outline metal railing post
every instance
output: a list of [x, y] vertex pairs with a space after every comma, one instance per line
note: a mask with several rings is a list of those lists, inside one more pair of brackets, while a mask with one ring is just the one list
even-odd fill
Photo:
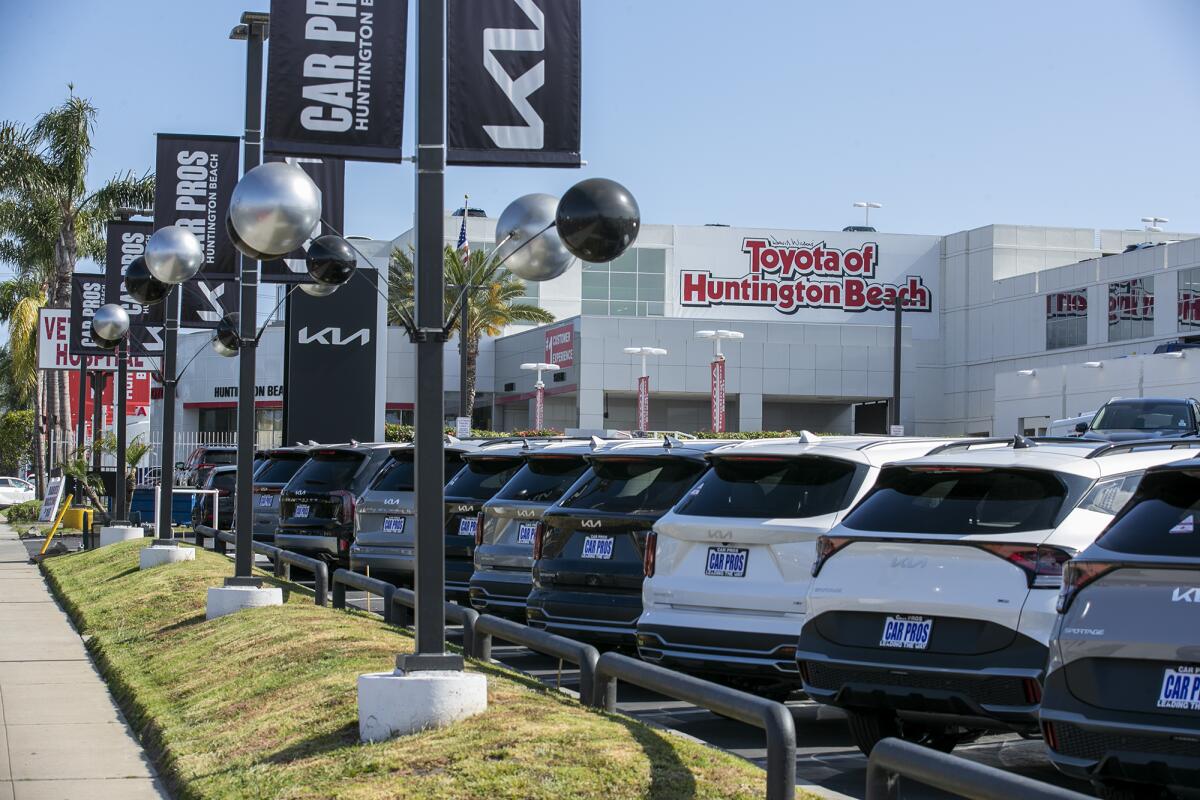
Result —
[[332, 607], [335, 609], [344, 609], [346, 604], [346, 592], [345, 585], [338, 580], [338, 573], [340, 571], [335, 571], [332, 592]]
[[315, 604], [319, 606], [324, 606], [329, 602], [328, 598], [329, 590], [329, 578], [327, 565], [323, 562], [318, 561], [313, 571], [314, 575], [314, 586]]

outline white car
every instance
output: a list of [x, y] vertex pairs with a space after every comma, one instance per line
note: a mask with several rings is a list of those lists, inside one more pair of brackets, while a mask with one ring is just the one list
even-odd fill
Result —
[[768, 696], [783, 697], [800, 687], [795, 651], [805, 612], [804, 600], [811, 573], [813, 540], [830, 530], [870, 488], [884, 463], [918, 457], [949, 440], [935, 439], [863, 437], [822, 437], [806, 434], [799, 438], [750, 441], [717, 449], [706, 456], [712, 465], [701, 479], [654, 527], [655, 557], [647, 560], [642, 613], [637, 626], [638, 654], [647, 661], [732, 682]]
[[16, 477], [0, 477], [0, 509], [36, 499], [36, 492], [32, 483]]
[[836, 529], [819, 538], [797, 657], [805, 690], [812, 699], [846, 709], [853, 740], [865, 754], [883, 737], [896, 736], [947, 751], [989, 729], [1034, 734], [1064, 563], [1092, 542], [1132, 494], [1147, 467], [1189, 457], [1200, 440], [1164, 440], [1122, 443], [1043, 441], [1015, 438], [1008, 443], [956, 444], [933, 450], [927, 457], [884, 467], [873, 489]]

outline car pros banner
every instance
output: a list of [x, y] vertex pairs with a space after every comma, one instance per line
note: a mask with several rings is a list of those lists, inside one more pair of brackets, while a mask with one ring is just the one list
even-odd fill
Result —
[[105, 275], [100, 273], [81, 273], [77, 272], [72, 275], [69, 345], [69, 352], [71, 356], [90, 355], [108, 355], [113, 351], [100, 347], [94, 340], [91, 323], [96, 312], [105, 302]]
[[236, 278], [238, 273], [238, 254], [227, 233], [226, 218], [232, 192], [239, 179], [239, 138], [234, 136], [219, 136], [159, 134], [157, 143], [154, 218], [155, 229], [175, 224], [192, 232], [200, 242], [205, 256], [198, 278], [206, 280], [226, 280]]
[[[294, 164], [304, 170], [318, 187], [321, 197], [321, 223], [319, 235], [344, 232], [345, 160], [336, 158], [283, 157], [271, 155], [267, 157], [266, 161], [284, 161]], [[305, 258], [306, 243], [285, 258], [262, 262], [262, 282], [267, 283], [293, 283], [312, 282], [308, 276]]]
[[448, 164], [561, 167], [580, 167], [581, 68], [580, 0], [447, 0], [447, 160]]
[[107, 224], [106, 237], [106, 250], [105, 295], [112, 302], [118, 302], [124, 307], [130, 318], [130, 350], [136, 353], [159, 354], [162, 348], [161, 330], [162, 326], [161, 314], [154, 311], [162, 306], [146, 306], [130, 296], [125, 286], [124, 277], [130, 264], [144, 254], [146, 242], [152, 233], [153, 222], [114, 221]]
[[336, 156], [352, 160], [401, 162], [408, 10], [407, 0], [272, 0], [270, 14], [270, 43], [268, 55], [265, 150], [288, 155]]

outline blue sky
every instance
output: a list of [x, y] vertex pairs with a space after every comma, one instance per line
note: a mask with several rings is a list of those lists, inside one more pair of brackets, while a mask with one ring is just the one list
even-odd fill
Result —
[[[622, 181], [637, 195], [646, 223], [704, 223], [830, 229], [862, 221], [852, 202], [864, 198], [885, 204], [871, 219], [881, 231], [943, 233], [994, 222], [1136, 228], [1142, 215], [1168, 216], [1172, 230], [1200, 231], [1200, 161], [1195, 150], [1200, 123], [1200, 4], [1187, 0], [1032, 2], [801, 2], [797, 0], [583, 0], [584, 73], [583, 170], [449, 169], [446, 207], [457, 205], [464, 192], [494, 215], [520, 193], [561, 191], [581, 177], [600, 174]], [[0, 3], [0, 117], [28, 122], [65, 96], [68, 81], [100, 108], [92, 179], [153, 166], [154, 132], [241, 133], [245, 44], [226, 39], [243, 9], [267, 9], [270, 3], [223, 0], [5, 0]], [[347, 233], [389, 238], [411, 227], [413, 166], [360, 164], [348, 172]], [[412, 47], [405, 152], [412, 148]], [[210, 68], [212, 83], [191, 81], [189, 69]]]

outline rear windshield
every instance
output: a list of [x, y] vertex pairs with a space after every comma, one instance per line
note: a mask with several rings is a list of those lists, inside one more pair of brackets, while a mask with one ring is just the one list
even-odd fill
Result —
[[679, 459], [657, 459], [649, 458], [627, 459], [604, 458], [596, 460], [578, 488], [561, 505], [569, 508], [606, 511], [616, 513], [661, 514], [670, 509], [691, 486], [705, 469], [705, 464]]
[[289, 490], [330, 491], [348, 488], [352, 478], [362, 464], [363, 456], [356, 453], [341, 453], [325, 455], [314, 455], [298, 470], [288, 484]]
[[255, 483], [267, 483], [286, 484], [305, 462], [308, 456], [302, 454], [297, 454], [293, 456], [273, 456], [268, 458], [266, 462], [255, 475]]
[[1200, 558], [1200, 486], [1200, 472], [1172, 472], [1147, 474], [1131, 502], [1098, 539], [1100, 545], [1112, 551], [1139, 554]]
[[231, 450], [227, 451], [223, 450], [210, 450], [204, 454], [200, 463], [223, 465], [230, 465], [236, 463], [236, 451]]
[[907, 533], [952, 534], [1003, 533], [1043, 530], [1055, 527], [1055, 520], [1067, 494], [1066, 486], [1052, 474], [1035, 470], [1001, 469], [973, 467], [891, 467], [882, 471], [874, 489], [847, 517], [844, 524], [854, 530]]
[[546, 457], [529, 459], [495, 497], [495, 499], [547, 503], [554, 503], [576, 481], [586, 468], [586, 463], [582, 457]]
[[806, 518], [834, 513], [846, 507], [857, 470], [855, 463], [839, 459], [811, 457], [782, 459], [784, 458], [720, 458], [680, 504], [676, 512], [684, 515], [747, 518]]
[[218, 473], [213, 473], [210, 482], [210, 488], [221, 490], [228, 490], [233, 491], [236, 487], [236, 472], [232, 471]]
[[1181, 432], [1192, 428], [1187, 403], [1172, 401], [1149, 401], [1139, 400], [1108, 404], [1100, 410], [1090, 427], [1095, 430], [1156, 430], [1169, 429]]
[[522, 465], [522, 458], [476, 458], [468, 460], [466, 464], [446, 485], [446, 495], [477, 500], [489, 500], [515, 474]]
[[[401, 455], [390, 458], [369, 488], [374, 491], [387, 491], [391, 492], [408, 491], [413, 491], [415, 487], [415, 469], [411, 450]], [[462, 459], [458, 453], [445, 453], [444, 468], [444, 476], [448, 478], [456, 473], [462, 466]]]

